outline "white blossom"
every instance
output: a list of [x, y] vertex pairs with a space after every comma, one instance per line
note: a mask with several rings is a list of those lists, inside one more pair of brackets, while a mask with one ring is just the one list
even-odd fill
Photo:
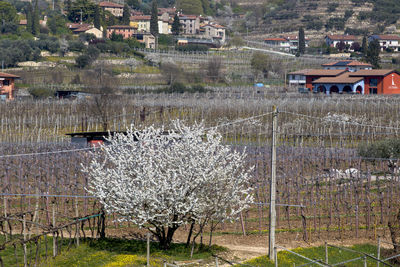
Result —
[[249, 184], [251, 168], [246, 168], [246, 152], [235, 152], [228, 146], [222, 144], [222, 137], [219, 133], [212, 129], [206, 132], [203, 125], [185, 126], [179, 121], [174, 121], [172, 129], [168, 131], [163, 128], [149, 127], [140, 131], [134, 130], [132, 125], [126, 134], [117, 134], [107, 140], [111, 143], [92, 153], [94, 157], [88, 166], [83, 166], [83, 170], [89, 177], [89, 192], [99, 198], [106, 211], [117, 215], [119, 220], [131, 221], [137, 225], [150, 229], [154, 227], [156, 231], [152, 230], [160, 240], [166, 236], [165, 228], [173, 233], [180, 225], [195, 221], [235, 219], [239, 213], [253, 201], [251, 193], [252, 189]]

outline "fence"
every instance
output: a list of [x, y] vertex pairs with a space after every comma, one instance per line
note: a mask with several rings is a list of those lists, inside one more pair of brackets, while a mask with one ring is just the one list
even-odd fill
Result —
[[[0, 256], [0, 266], [8, 266], [14, 262], [17, 267], [21, 261], [24, 266], [36, 266], [41, 262], [45, 261], [50, 255], [53, 257], [57, 256], [63, 248], [69, 250], [74, 243], [78, 247], [80, 243], [80, 238], [86, 238], [91, 234], [92, 238], [101, 237], [105, 237], [105, 215], [103, 211], [83, 216], [79, 216], [78, 200], [75, 200], [75, 216], [67, 215], [57, 209], [58, 207], [53, 202], [51, 210], [44, 208], [40, 208], [38, 204], [35, 209], [22, 212], [7, 212], [7, 207], [5, 203], [4, 216], [0, 216], [0, 222], [1, 226], [0, 231], [4, 239], [0, 247], [0, 251], [9, 256]], [[22, 247], [23, 254], [17, 253], [18, 247]], [[12, 249], [14, 253], [14, 261], [10, 258]], [[85, 230], [86, 223], [89, 230]], [[50, 252], [51, 247], [52, 253]]]

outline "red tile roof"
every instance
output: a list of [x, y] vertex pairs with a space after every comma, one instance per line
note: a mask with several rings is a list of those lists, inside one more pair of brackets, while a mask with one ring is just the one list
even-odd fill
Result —
[[89, 24], [82, 23], [84, 24], [76, 23], [67, 23], [66, 26], [70, 29], [72, 30], [80, 28], [85, 26], [89, 26]]
[[327, 35], [326, 37], [332, 40], [347, 41], [352, 41], [357, 40], [357, 37], [353, 35]]
[[179, 18], [186, 19], [194, 20], [198, 18], [198, 16], [194, 15], [187, 15], [181, 14], [180, 13]]
[[72, 31], [76, 33], [81, 32], [85, 32], [93, 28], [94, 27], [88, 26], [83, 26], [77, 29], [76, 29]]
[[360, 62], [356, 60], [348, 61], [350, 60], [339, 60], [341, 61], [336, 61], [322, 64], [321, 66], [332, 66], [337, 64], [341, 62], [348, 62], [348, 63], [344, 65], [346, 66], [365, 66], [372, 67], [372, 65], [367, 63]]
[[20, 78], [20, 76], [15, 75], [7, 73], [0, 72], [0, 77], [3, 78]]
[[309, 72], [313, 70], [311, 69], [302, 69], [304, 70], [300, 70], [288, 73], [290, 75], [305, 75]]
[[100, 2], [99, 5], [101, 7], [119, 8], [123, 8], [125, 6], [116, 3], [104, 1], [105, 2]]
[[338, 76], [332, 77], [322, 77], [313, 81], [312, 83], [315, 84], [353, 84], [363, 80], [363, 77], [351, 77], [349, 71]]
[[131, 21], [140, 20], [151, 20], [151, 16], [149, 15], [141, 15], [137, 16], [131, 16], [130, 19]]
[[[287, 40], [298, 40], [298, 35], [294, 34], [290, 35], [284, 35], [281, 37]], [[305, 36], [305, 40], [307, 40], [310, 38], [306, 37]]]
[[375, 76], [386, 76], [394, 72], [400, 74], [400, 73], [393, 69], [375, 69], [371, 70], [360, 70], [356, 72], [350, 73], [350, 76], [355, 77]]
[[334, 70], [316, 69], [312, 69], [305, 73], [305, 75], [310, 76], [328, 76], [332, 77], [337, 76], [347, 71], [345, 70]]
[[112, 26], [108, 26], [107, 29], [134, 29], [136, 28], [128, 25], [114, 25]]
[[19, 25], [27, 25], [27, 20], [25, 19], [21, 20], [20, 19]]
[[265, 38], [264, 41], [288, 41], [284, 38], [275, 38], [271, 37], [273, 38]]

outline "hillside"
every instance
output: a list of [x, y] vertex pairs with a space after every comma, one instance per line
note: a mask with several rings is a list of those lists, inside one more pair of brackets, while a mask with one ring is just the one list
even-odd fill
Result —
[[397, 30], [395, 26], [399, 24], [398, 19], [400, 15], [400, 1], [396, 0], [340, 0], [336, 1], [318, 0], [259, 0], [255, 1], [249, 0], [234, 0], [232, 5], [234, 10], [246, 15], [246, 17], [240, 21], [236, 21], [236, 25], [240, 31], [245, 32], [248, 30], [251, 34], [261, 34], [291, 32], [297, 31], [299, 26], [303, 26], [309, 34], [341, 33], [345, 32], [351, 34], [361, 34], [366, 31], [378, 33], [387, 32], [396, 32]]

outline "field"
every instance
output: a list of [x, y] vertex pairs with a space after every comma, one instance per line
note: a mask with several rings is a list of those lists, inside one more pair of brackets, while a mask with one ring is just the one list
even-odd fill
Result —
[[[273, 106], [278, 106], [278, 114], [277, 187], [277, 244], [287, 248], [318, 246], [324, 241], [353, 240], [351, 244], [360, 244], [359, 239], [376, 245], [378, 237], [391, 244], [388, 222], [394, 222], [400, 206], [400, 192], [399, 173], [391, 168], [387, 159], [373, 158], [361, 158], [357, 153], [357, 145], [389, 138], [398, 138], [400, 127], [399, 123], [400, 103], [396, 96], [334, 96], [330, 97], [284, 93], [283, 88], [221, 87], [203, 94], [158, 94], [152, 93], [109, 95], [105, 97], [71, 100], [24, 100], [0, 103], [0, 167], [2, 202], [3, 226], [2, 231], [7, 237], [5, 248], [23, 249], [24, 241], [34, 247], [26, 251], [30, 261], [41, 260], [35, 253], [38, 241], [46, 236], [71, 244], [59, 245], [61, 255], [54, 259], [53, 265], [62, 266], [61, 262], [70, 259], [72, 254], [97, 254], [85, 243], [75, 250], [76, 237], [101, 237], [103, 229], [107, 237], [141, 239], [145, 238], [145, 231], [125, 222], [117, 222], [114, 214], [102, 215], [100, 204], [86, 192], [87, 178], [81, 171], [81, 164], [90, 160], [89, 148], [73, 145], [64, 133], [84, 131], [124, 130], [132, 124], [138, 129], [151, 125], [170, 125], [171, 120], [180, 119], [189, 124], [202, 121], [208, 127], [216, 127], [223, 134], [224, 142], [238, 150], [246, 149], [248, 156], [247, 164], [254, 167], [253, 180], [255, 203], [241, 215], [238, 221], [221, 223], [212, 231], [207, 227], [197, 242], [222, 245], [231, 248], [232, 253], [222, 252], [221, 257], [237, 262], [266, 253], [268, 229], [268, 214], [271, 144], [271, 113]], [[178, 231], [175, 241], [185, 243], [189, 226]], [[357, 168], [356, 174], [339, 175], [331, 170], [343, 170]], [[107, 259], [124, 255], [122, 250], [116, 254], [99, 253]], [[10, 256], [1, 250], [2, 261]], [[257, 267], [261, 259], [248, 263]], [[51, 256], [53, 244], [48, 249]], [[297, 266], [306, 262], [296, 261]], [[388, 251], [394, 247], [388, 244]], [[187, 255], [179, 259], [188, 259]]]

